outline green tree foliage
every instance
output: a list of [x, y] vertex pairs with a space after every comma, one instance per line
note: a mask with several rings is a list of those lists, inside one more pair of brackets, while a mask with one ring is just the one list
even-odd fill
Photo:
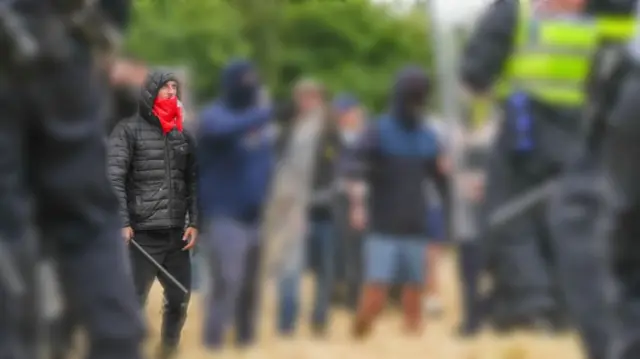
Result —
[[301, 76], [311, 76], [325, 83], [331, 92], [347, 91], [355, 93], [374, 109], [381, 109], [386, 105], [389, 89], [396, 71], [405, 64], [419, 64], [428, 68], [431, 62], [425, 14], [421, 11], [399, 13], [365, 0], [137, 0], [127, 45], [130, 52], [155, 64], [186, 64], [190, 66], [199, 99], [205, 99], [215, 94], [220, 68], [233, 57], [248, 56], [257, 62], [266, 80], [278, 96], [286, 96], [291, 83]]
[[214, 0], [194, 0], [172, 1], [146, 0], [136, 0], [126, 44], [127, 51], [155, 65], [185, 65], [189, 66], [196, 96], [201, 99], [212, 96], [215, 92], [219, 79], [219, 71], [230, 58], [250, 55], [251, 46], [242, 34], [243, 30], [243, 18], [237, 9], [224, 1]]

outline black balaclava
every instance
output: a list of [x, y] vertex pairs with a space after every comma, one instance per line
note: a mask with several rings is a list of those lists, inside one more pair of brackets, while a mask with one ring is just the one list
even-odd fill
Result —
[[393, 110], [395, 116], [406, 128], [415, 128], [418, 124], [422, 122], [424, 111], [429, 99], [430, 93], [430, 84], [429, 79], [425, 72], [418, 67], [412, 66], [402, 70], [398, 76], [394, 87]]
[[230, 63], [224, 70], [222, 76], [222, 99], [227, 106], [237, 109], [244, 109], [256, 105], [259, 97], [260, 85], [256, 70], [252, 63], [246, 60], [237, 60]]

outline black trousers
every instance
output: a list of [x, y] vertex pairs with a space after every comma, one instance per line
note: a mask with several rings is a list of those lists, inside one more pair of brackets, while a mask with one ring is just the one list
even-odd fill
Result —
[[586, 358], [593, 359], [609, 358], [607, 354], [610, 348], [613, 316], [611, 311], [610, 292], [613, 283], [610, 264], [609, 242], [602, 231], [609, 226], [606, 219], [612, 212], [605, 207], [606, 200], [601, 185], [602, 169], [597, 159], [588, 157], [586, 153], [577, 159], [567, 170], [560, 182], [560, 187], [549, 200], [549, 220], [552, 237], [552, 250], [554, 254], [556, 273], [570, 318], [580, 335], [585, 349]]
[[619, 294], [615, 306], [615, 320], [610, 354], [607, 358], [620, 359], [640, 358], [640, 167], [638, 160], [640, 153], [640, 122], [638, 115], [640, 108], [640, 70], [637, 70], [626, 78], [621, 88], [616, 105], [609, 120], [603, 145], [603, 152], [607, 183], [610, 189], [612, 213], [610, 230], [604, 236], [611, 248], [613, 262], [611, 266]]
[[336, 246], [336, 263], [337, 283], [341, 281], [347, 287], [343, 297], [339, 298], [349, 308], [353, 310], [357, 308], [362, 282], [362, 244], [364, 236], [362, 232], [352, 228], [349, 222], [349, 202], [346, 195], [340, 195], [337, 200], [334, 212], [334, 221], [336, 228], [337, 241]]
[[474, 239], [467, 242], [461, 243], [459, 249], [458, 267], [462, 288], [463, 329], [472, 330], [479, 328], [486, 313], [486, 302], [480, 292], [480, 282], [482, 271], [484, 268], [484, 256], [482, 244], [479, 239]]
[[[161, 334], [162, 344], [170, 346], [177, 346], [180, 340], [180, 335], [186, 319], [188, 305], [191, 293], [186, 294], [167, 278], [137, 249], [130, 246], [130, 253], [134, 280], [138, 296], [142, 306], [146, 301], [151, 287], [155, 279], [158, 279], [164, 290], [164, 299], [163, 318]], [[191, 282], [191, 264], [190, 253], [181, 249], [187, 244], [182, 239], [184, 231], [181, 228], [135, 231], [135, 241], [186, 288], [190, 290]]]
[[[117, 202], [107, 175], [104, 123], [100, 116], [106, 89], [97, 76], [89, 49], [78, 42], [73, 59], [68, 63], [46, 69], [32, 69], [26, 77], [15, 78], [16, 74], [0, 70], [0, 222], [0, 239], [8, 254], [16, 259], [24, 252], [27, 232], [35, 227], [42, 242], [52, 249], [58, 262], [62, 287], [80, 324], [86, 329], [89, 342], [87, 357], [93, 359], [113, 358], [139, 359], [143, 330], [126, 257], [126, 249], [121, 238]], [[16, 338], [16, 323], [33, 319], [21, 317], [20, 313], [35, 313], [35, 307], [19, 307], [31, 300], [15, 297], [4, 282], [0, 284], [0, 358], [16, 358], [16, 343], [33, 341], [33, 337]], [[34, 261], [26, 261], [19, 273], [33, 272]], [[35, 351], [36, 345], [27, 343], [23, 349]], [[24, 357], [36, 357], [35, 353], [29, 352]]]

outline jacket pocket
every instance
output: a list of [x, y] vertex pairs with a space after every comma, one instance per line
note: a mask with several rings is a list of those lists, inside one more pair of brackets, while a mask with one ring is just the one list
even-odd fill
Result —
[[133, 217], [136, 223], [142, 222], [150, 218], [159, 208], [164, 198], [161, 195], [165, 188], [165, 184], [158, 184], [155, 189], [136, 194], [134, 198], [133, 209]]
[[175, 169], [186, 170], [187, 165], [187, 161], [189, 153], [189, 148], [188, 144], [184, 143], [176, 146], [173, 148], [173, 152], [175, 167]]

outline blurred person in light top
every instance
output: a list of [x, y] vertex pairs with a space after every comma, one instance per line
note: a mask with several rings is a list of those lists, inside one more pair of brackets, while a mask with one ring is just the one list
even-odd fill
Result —
[[[426, 186], [427, 200], [428, 204], [427, 219], [427, 223], [429, 242], [426, 253], [427, 259], [425, 268], [426, 284], [425, 289], [424, 308], [427, 313], [432, 316], [438, 316], [442, 314], [443, 306], [440, 298], [439, 287], [439, 274], [440, 260], [442, 256], [443, 247], [448, 241], [443, 203], [446, 199], [441, 199], [433, 181], [427, 181]], [[443, 152], [442, 157], [442, 163], [447, 164], [451, 161], [448, 157], [448, 138], [451, 132], [449, 124], [440, 118], [430, 117], [427, 122], [427, 126], [436, 134], [439, 145]]]
[[287, 261], [280, 276], [279, 287], [279, 308], [278, 329], [282, 335], [293, 335], [298, 315], [301, 279], [308, 261], [315, 275], [316, 287], [311, 322], [311, 326], [315, 335], [325, 335], [328, 322], [329, 307], [335, 273], [335, 261], [336, 229], [334, 223], [334, 201], [337, 193], [335, 184], [338, 157], [340, 150], [340, 139], [338, 129], [327, 106], [324, 91], [321, 85], [312, 79], [303, 79], [294, 86], [294, 97], [295, 109], [287, 130], [282, 133], [283, 146], [287, 146], [291, 139], [291, 130], [295, 128], [295, 122], [308, 118], [310, 114], [320, 109], [324, 111], [320, 136], [316, 150], [310, 201], [307, 217], [309, 226], [308, 239], [296, 242], [297, 247]]

